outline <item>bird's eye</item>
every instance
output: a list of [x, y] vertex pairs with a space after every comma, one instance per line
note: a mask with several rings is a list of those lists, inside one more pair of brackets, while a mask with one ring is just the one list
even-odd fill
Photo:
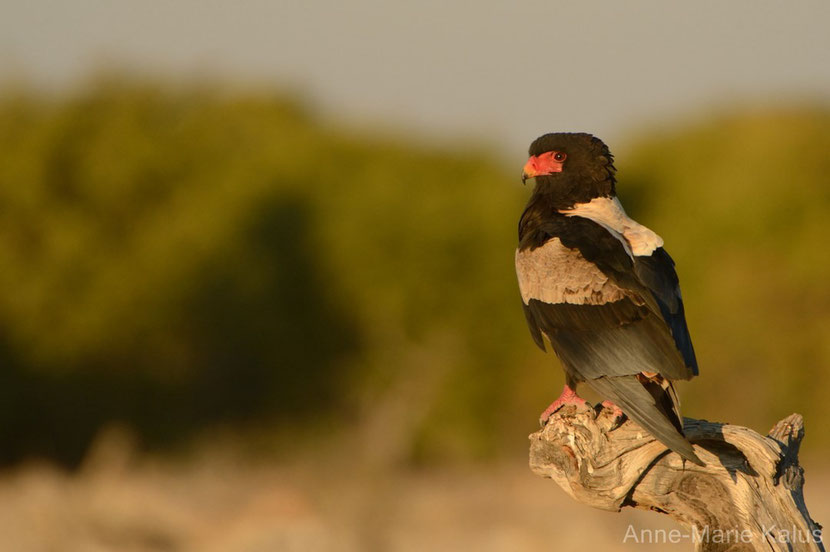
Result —
[[556, 152], [553, 157], [555, 161], [562, 162], [566, 159], [567, 155], [564, 153], [560, 152]]

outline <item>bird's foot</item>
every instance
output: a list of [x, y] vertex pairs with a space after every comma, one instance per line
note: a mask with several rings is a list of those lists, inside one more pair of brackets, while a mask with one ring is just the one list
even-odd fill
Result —
[[619, 427], [624, 421], [626, 416], [624, 412], [616, 404], [609, 400], [604, 400], [601, 405], [603, 411], [608, 410], [612, 421], [612, 429]]
[[565, 384], [561, 396], [551, 403], [540, 416], [539, 421], [541, 426], [544, 427], [551, 416], [563, 406], [571, 404], [585, 406], [587, 402], [576, 394], [575, 390]]

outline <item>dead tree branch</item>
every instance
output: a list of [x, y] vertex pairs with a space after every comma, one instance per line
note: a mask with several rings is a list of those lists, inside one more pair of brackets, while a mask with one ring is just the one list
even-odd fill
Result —
[[778, 422], [766, 437], [744, 427], [685, 418], [685, 433], [706, 466], [702, 467], [683, 461], [630, 420], [617, 427], [610, 411], [604, 409], [597, 412], [588, 406], [569, 405], [554, 414], [543, 429], [531, 435], [530, 466], [536, 474], [552, 479], [577, 501], [603, 510], [618, 511], [627, 506], [665, 513], [687, 527], [698, 552], [747, 551], [822, 551], [821, 526], [810, 518], [802, 493], [804, 481], [803, 469], [798, 465], [798, 449], [804, 433], [802, 416], [794, 414]]

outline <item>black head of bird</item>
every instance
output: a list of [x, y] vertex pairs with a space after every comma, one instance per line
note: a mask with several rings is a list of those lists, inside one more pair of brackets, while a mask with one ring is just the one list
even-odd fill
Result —
[[522, 180], [535, 179], [534, 195], [543, 195], [557, 208], [568, 208], [579, 203], [584, 203], [598, 197], [613, 197], [615, 193], [615, 168], [613, 164], [613, 157], [608, 148], [601, 140], [587, 133], [550, 133], [537, 138], [529, 148], [529, 158], [523, 169]]

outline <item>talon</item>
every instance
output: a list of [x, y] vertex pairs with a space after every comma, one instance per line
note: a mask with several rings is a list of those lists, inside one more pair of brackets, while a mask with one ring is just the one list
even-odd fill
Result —
[[550, 404], [540, 416], [539, 421], [541, 426], [544, 427], [551, 416], [562, 407], [569, 404], [581, 405], [585, 405], [587, 404], [585, 400], [577, 395], [574, 389], [566, 384], [559, 398], [558, 398]]
[[610, 413], [613, 421], [612, 426], [614, 428], [619, 427], [625, 419], [626, 415], [616, 404], [609, 400], [604, 400], [601, 404], [603, 410], [607, 409], [611, 411]]

